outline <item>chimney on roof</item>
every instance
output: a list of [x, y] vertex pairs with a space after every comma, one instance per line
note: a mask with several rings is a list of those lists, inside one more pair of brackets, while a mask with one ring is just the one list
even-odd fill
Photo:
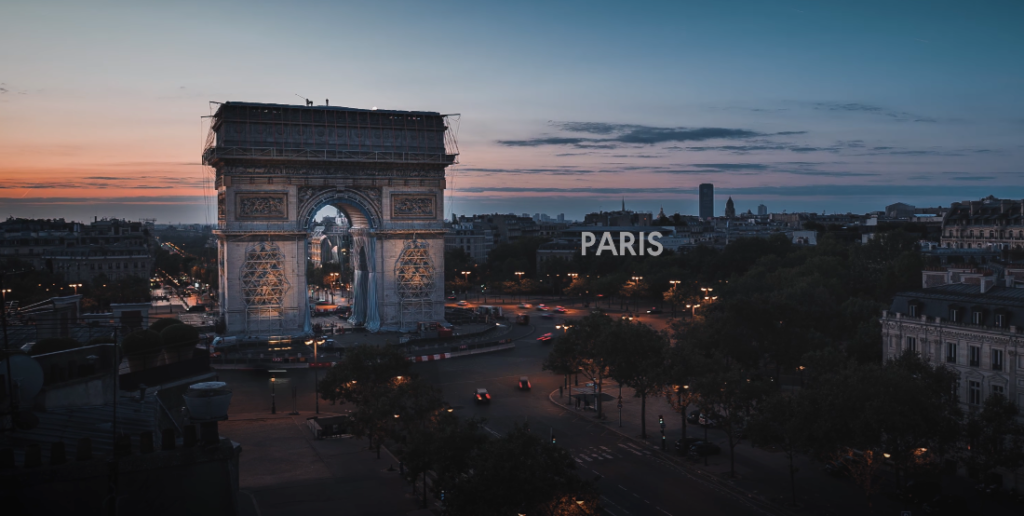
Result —
[[329, 106], [329, 99], [325, 99], [325, 106]]

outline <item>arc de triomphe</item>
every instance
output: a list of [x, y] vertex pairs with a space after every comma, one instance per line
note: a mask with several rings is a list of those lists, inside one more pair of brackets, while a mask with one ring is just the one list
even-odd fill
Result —
[[371, 331], [410, 329], [420, 322], [444, 320], [443, 284], [445, 168], [456, 160], [457, 151], [445, 117], [437, 113], [232, 102], [218, 105], [203, 160], [216, 170], [218, 216], [219, 308], [229, 334], [296, 334], [310, 331], [310, 318], [306, 277], [309, 232], [316, 212], [329, 204], [343, 211], [351, 223], [352, 248], [350, 262], [355, 269], [352, 323], [363, 324]]

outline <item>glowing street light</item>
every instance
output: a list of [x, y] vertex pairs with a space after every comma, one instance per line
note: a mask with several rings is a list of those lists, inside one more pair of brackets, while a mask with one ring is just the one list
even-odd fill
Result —
[[70, 284], [69, 286], [74, 288], [75, 295], [77, 295], [77, 288], [82, 287], [83, 285], [79, 283], [80, 284]]

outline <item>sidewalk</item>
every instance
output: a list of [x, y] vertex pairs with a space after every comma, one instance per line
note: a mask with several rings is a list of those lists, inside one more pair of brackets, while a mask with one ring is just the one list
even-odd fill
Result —
[[[707, 440], [722, 447], [722, 454], [709, 457], [707, 467], [702, 461], [695, 463], [678, 456], [674, 450], [675, 443], [681, 436], [682, 418], [663, 397], [648, 398], [646, 410], [647, 432], [646, 440], [641, 435], [640, 422], [640, 399], [634, 396], [634, 391], [626, 386], [622, 388], [621, 428], [615, 399], [619, 390], [617, 384], [605, 385], [603, 392], [614, 399], [602, 402], [605, 419], [592, 422], [660, 451], [661, 430], [657, 416], [663, 415], [665, 419], [666, 452], [661, 456], [708, 479], [739, 496], [761, 500], [766, 509], [778, 514], [811, 514], [825, 516], [860, 516], [870, 511], [860, 488], [851, 479], [830, 477], [822, 471], [823, 464], [801, 456], [794, 462], [797, 468], [796, 487], [799, 508], [789, 507], [792, 498], [787, 459], [782, 452], [751, 447], [749, 441], [743, 440], [735, 448], [736, 478], [729, 478], [730, 467], [728, 441], [724, 432], [714, 429], [707, 430]], [[874, 508], [882, 514], [899, 514], [899, 507], [879, 493], [872, 497]], [[552, 402], [568, 410], [575, 410], [567, 392], [559, 399], [559, 391], [554, 390], [549, 397]], [[687, 424], [687, 437], [704, 439], [705, 429], [698, 425]], [[591, 409], [586, 412], [594, 417], [595, 412]], [[697, 407], [690, 406], [689, 412], [695, 411]]]
[[[263, 413], [232, 413], [231, 419], [220, 424], [220, 434], [241, 444], [239, 475], [239, 494], [240, 514], [244, 516], [265, 516], [318, 513], [360, 516], [383, 515], [419, 515], [431, 513], [419, 509], [419, 500], [412, 492], [412, 486], [399, 476], [397, 461], [383, 450], [380, 460], [376, 459], [376, 454], [368, 449], [366, 441], [352, 438], [344, 439], [315, 440], [306, 426], [306, 416], [273, 416]], [[387, 470], [394, 465], [394, 471]]]

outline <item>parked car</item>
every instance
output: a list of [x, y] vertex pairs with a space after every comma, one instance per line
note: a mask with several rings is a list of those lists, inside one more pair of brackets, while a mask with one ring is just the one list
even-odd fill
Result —
[[691, 446], [689, 450], [689, 454], [701, 457], [711, 455], [717, 455], [721, 453], [721, 449], [719, 446], [709, 442], [702, 441], [698, 441]]
[[519, 390], [529, 390], [533, 388], [528, 377], [526, 376], [521, 376], [518, 382], [518, 386]]
[[591, 314], [604, 314], [604, 310], [600, 308], [595, 308], [591, 310]]
[[831, 460], [827, 462], [824, 467], [825, 472], [830, 475], [839, 477], [848, 475], [851, 471], [850, 465], [852, 461], [852, 458], [848, 456], [844, 456], [837, 460]]
[[924, 513], [932, 515], [943, 516], [971, 516], [977, 514], [976, 510], [962, 497], [954, 495], [944, 494], [940, 494], [934, 499], [924, 504], [923, 509]]
[[542, 343], [547, 343], [551, 341], [553, 337], [553, 333], [546, 333], [537, 338], [536, 340]]
[[702, 426], [707, 426], [713, 428], [719, 423], [717, 422], [718, 416], [716, 415], [708, 415], [700, 414], [698, 420], [698, 424]]
[[656, 307], [653, 307], [646, 312], [649, 314], [660, 314], [664, 312], [660, 309]]
[[698, 438], [691, 438], [689, 437], [685, 439], [680, 439], [676, 441], [675, 445], [675, 449], [678, 454], [682, 455], [686, 455], [689, 451], [693, 444], [702, 441]]
[[485, 403], [490, 403], [491, 397], [486, 388], [477, 388], [475, 392], [475, 399], [476, 403], [480, 404]]

